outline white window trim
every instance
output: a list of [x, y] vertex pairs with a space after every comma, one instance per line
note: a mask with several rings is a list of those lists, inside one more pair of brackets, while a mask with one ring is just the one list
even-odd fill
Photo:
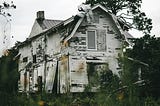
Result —
[[[97, 50], [97, 31], [95, 30], [87, 30], [86, 33], [86, 39], [87, 41], [86, 42], [87, 50]], [[88, 46], [88, 31], [94, 31], [95, 33], [95, 49], [89, 49]]]

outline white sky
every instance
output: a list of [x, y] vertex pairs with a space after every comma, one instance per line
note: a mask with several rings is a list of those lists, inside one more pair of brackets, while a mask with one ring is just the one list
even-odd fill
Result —
[[[24, 41], [29, 35], [33, 24], [36, 17], [36, 12], [42, 10], [46, 11], [45, 12], [45, 18], [48, 19], [58, 19], [63, 20], [68, 18], [77, 13], [77, 6], [86, 0], [13, 0], [17, 7], [17, 9], [13, 10], [11, 10], [12, 18], [11, 25], [11, 36], [13, 36], [10, 41], [12, 43], [9, 45], [13, 45], [15, 42], [16, 41]], [[141, 0], [143, 1], [142, 5], [142, 9], [147, 15], [149, 17], [152, 19], [153, 19], [153, 27], [152, 34], [158, 36], [160, 36], [160, 0]], [[136, 37], [137, 37], [142, 33], [140, 33], [137, 31], [131, 31], [132, 35]], [[1, 28], [3, 24], [2, 25], [2, 20], [4, 20], [1, 15], [0, 20], [0, 34], [2, 33], [2, 29]], [[2, 48], [2, 35], [0, 35], [0, 48]], [[4, 0], [1, 0], [0, 0], [0, 4], [4, 1]], [[5, 0], [6, 1], [10, 2], [12, 0]]]

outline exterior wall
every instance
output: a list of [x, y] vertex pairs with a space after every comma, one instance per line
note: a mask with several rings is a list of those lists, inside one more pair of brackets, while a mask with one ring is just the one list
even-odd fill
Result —
[[[87, 22], [85, 19], [83, 22], [78, 29], [78, 30], [74, 36], [74, 37], [71, 38], [70, 42], [70, 46], [72, 51], [70, 51], [70, 55], [76, 56], [79, 55], [86, 58], [87, 57], [95, 57], [107, 62], [109, 64], [109, 68], [114, 72], [112, 73], [118, 74], [119, 69], [120, 69], [118, 65], [118, 60], [117, 62], [118, 55], [122, 54], [122, 42], [119, 38], [118, 40], [118, 36], [122, 36], [121, 35], [116, 26], [110, 15], [105, 13], [101, 10], [95, 10], [93, 12], [95, 19], [93, 23], [87, 23]], [[96, 48], [95, 50], [91, 50], [87, 49], [87, 31], [96, 31]], [[76, 51], [73, 50], [75, 49]]]
[[[18, 67], [20, 73], [19, 88], [20, 91], [26, 90], [24, 91], [29, 90], [29, 75], [28, 77], [29, 73], [27, 71], [26, 67], [28, 63], [32, 60], [31, 55], [31, 50], [30, 46], [32, 45], [26, 45], [26, 46], [21, 48], [19, 51], [20, 55], [21, 53], [19, 61], [19, 67], [18, 65], [19, 69]], [[27, 58], [27, 61], [22, 60], [25, 58]], [[23, 87], [26, 86], [25, 88]]]
[[[45, 37], [43, 36], [41, 36], [37, 38], [27, 44], [27, 43], [24, 45], [19, 49], [19, 53], [21, 54], [19, 64], [20, 80], [20, 85], [19, 89], [21, 89], [23, 91], [28, 92], [37, 91], [38, 89], [38, 78], [41, 77], [42, 77], [42, 83], [44, 83], [46, 79], [45, 78], [45, 64], [44, 60], [45, 56]], [[23, 62], [23, 60], [26, 56], [28, 58], [27, 61], [28, 62]], [[33, 59], [34, 57], [35, 55], [35, 60]], [[27, 80], [27, 84], [26, 82]]]
[[[19, 89], [23, 91], [34, 91], [32, 92], [41, 91], [43, 87], [47, 92], [51, 93], [55, 89], [57, 93], [76, 92], [83, 92], [86, 86], [90, 83], [94, 89], [93, 90], [94, 92], [99, 85], [97, 81], [93, 76], [100, 73], [101, 71], [105, 70], [105, 64], [108, 64], [108, 68], [116, 75], [121, 70], [117, 60], [118, 56], [122, 54], [122, 47], [123, 43], [120, 37], [121, 35], [115, 23], [109, 14], [97, 8], [93, 11], [94, 19], [92, 22], [87, 22], [87, 18], [85, 18], [72, 38], [66, 44], [62, 45], [62, 37], [66, 36], [72, 29], [74, 25], [66, 26], [68, 27], [63, 29], [66, 31], [59, 31], [46, 35], [39, 36], [38, 38], [32, 40], [31, 44], [26, 45], [19, 50], [20, 54], [21, 54], [19, 66], [20, 76], [20, 83], [21, 87]], [[86, 31], [95, 31], [96, 40], [95, 45], [96, 43], [96, 49], [92, 50], [93, 49], [88, 49], [88, 40], [87, 36], [88, 32]], [[24, 67], [28, 64], [21, 62], [25, 56], [28, 56], [32, 64], [27, 68]], [[94, 65], [94, 71], [89, 73], [88, 69], [91, 65]], [[24, 75], [27, 76], [25, 81]], [[34, 60], [36, 57], [36, 63]], [[29, 85], [26, 85], [26, 81], [27, 83]]]
[[[94, 77], [89, 75], [90, 73], [87, 69], [90, 65], [94, 65], [94, 69], [95, 71], [91, 73], [100, 73], [101, 70], [104, 70], [105, 64], [108, 64], [108, 67], [113, 73], [118, 75], [118, 73], [121, 69], [118, 62], [117, 58], [119, 58], [119, 55], [122, 55], [122, 40], [118, 37], [121, 36], [121, 35], [116, 25], [110, 15], [105, 13], [104, 11], [98, 9], [94, 11], [93, 12], [95, 20], [90, 23], [88, 23], [86, 18], [85, 18], [75, 34], [68, 42], [70, 44], [66, 48], [62, 48], [61, 53], [62, 57], [64, 55], [68, 55], [69, 57], [69, 68], [66, 67], [67, 71], [65, 71], [64, 67], [62, 70], [66, 72], [64, 73], [58, 77], [60, 77], [60, 82], [64, 82], [63, 83], [63, 84], [60, 83], [59, 87], [63, 87], [65, 85], [67, 90], [60, 89], [60, 93], [64, 93], [68, 91], [68, 83], [64, 83], [65, 82], [69, 80], [70, 84], [69, 83], [70, 88], [70, 92], [83, 92], [85, 88], [88, 84], [92, 84], [92, 92], [93, 90], [94, 92], [98, 86], [98, 82], [96, 83], [97, 87], [92, 83], [94, 82], [95, 84], [96, 78]], [[87, 35], [87, 31], [95, 31], [96, 33], [96, 40], [95, 45], [96, 43], [96, 49], [88, 49], [87, 44], [88, 44], [87, 39], [88, 41]], [[80, 67], [81, 65], [82, 69], [78, 67]], [[58, 67], [61, 68], [61, 66]]]
[[46, 44], [47, 48], [46, 46], [46, 54], [51, 55], [52, 56], [60, 53], [60, 47], [61, 49], [60, 44], [60, 35], [58, 33], [54, 33], [50, 35], [48, 35], [46, 39], [47, 39]]

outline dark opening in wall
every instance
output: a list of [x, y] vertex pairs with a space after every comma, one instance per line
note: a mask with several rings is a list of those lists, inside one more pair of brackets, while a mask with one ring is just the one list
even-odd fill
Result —
[[24, 57], [23, 60], [23, 62], [28, 62], [28, 57]]
[[43, 86], [42, 81], [42, 76], [38, 76], [38, 80], [37, 78], [38, 82], [38, 92], [41, 93], [42, 91], [42, 84]]
[[94, 63], [88, 63], [87, 66], [87, 71], [89, 80], [89, 84], [93, 87], [97, 86], [98, 84], [99, 86], [99, 81], [98, 74], [95, 67], [97, 65]]
[[36, 60], [36, 55], [33, 55], [33, 63], [34, 63], [38, 62]]

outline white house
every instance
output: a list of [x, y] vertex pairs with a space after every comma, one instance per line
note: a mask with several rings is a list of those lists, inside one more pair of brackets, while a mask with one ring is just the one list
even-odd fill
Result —
[[44, 15], [44, 11], [37, 12], [37, 18], [33, 26], [30, 34], [26, 41], [22, 42], [18, 45], [20, 58], [19, 59], [19, 71], [20, 75], [19, 84], [19, 91], [24, 92], [34, 92], [41, 91], [42, 89], [48, 92], [66, 93], [67, 92], [83, 92], [86, 86], [91, 83], [93, 88], [97, 86], [96, 79], [94, 75], [106, 69], [106, 63], [108, 67], [114, 74], [118, 74], [121, 69], [120, 64], [118, 60], [119, 56], [123, 56], [123, 46], [128, 42], [127, 37], [131, 37], [127, 31], [129, 27], [125, 23], [119, 19], [114, 15], [107, 11], [106, 8], [98, 4], [92, 7], [84, 5], [79, 7], [79, 14], [73, 16], [68, 19], [64, 20], [51, 20], [45, 19]]

